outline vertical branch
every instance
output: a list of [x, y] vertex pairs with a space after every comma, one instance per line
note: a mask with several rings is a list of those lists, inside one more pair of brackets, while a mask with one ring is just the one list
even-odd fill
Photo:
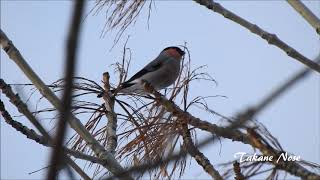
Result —
[[311, 11], [299, 0], [287, 0], [287, 2], [303, 17], [314, 29], [315, 27], [316, 32], [320, 35], [320, 22], [319, 18], [312, 13], [312, 11]]
[[244, 180], [245, 179], [242, 173], [241, 172], [240, 164], [236, 161], [233, 163], [233, 168], [235, 175], [235, 180]]
[[56, 179], [57, 174], [59, 166], [63, 162], [62, 158], [63, 150], [62, 148], [66, 132], [66, 127], [67, 121], [70, 117], [71, 112], [70, 112], [72, 100], [72, 92], [73, 80], [75, 69], [77, 50], [79, 44], [80, 28], [81, 19], [83, 14], [84, 4], [84, 0], [77, 0], [74, 4], [73, 14], [72, 21], [70, 25], [70, 28], [66, 45], [66, 56], [65, 63], [66, 61], [65, 72], [65, 81], [66, 79], [65, 89], [63, 93], [62, 104], [62, 109], [60, 109], [60, 115], [58, 124], [58, 128], [56, 136], [54, 140], [54, 149], [51, 156], [50, 164], [51, 164], [47, 177], [47, 179], [52, 180]]
[[223, 179], [219, 173], [213, 166], [204, 154], [199, 151], [199, 150], [194, 144], [191, 137], [190, 132], [186, 123], [183, 123], [182, 126], [182, 130], [183, 144], [185, 148], [192, 157], [196, 160], [199, 165], [203, 167], [203, 168], [213, 179], [217, 180], [221, 180]]
[[115, 103], [114, 96], [111, 95], [110, 88], [109, 79], [110, 77], [108, 72], [105, 72], [103, 75], [103, 80], [105, 93], [103, 94], [103, 98], [105, 102], [104, 104], [106, 109], [106, 115], [108, 119], [107, 128], [107, 141], [106, 150], [113, 154], [114, 155], [115, 154], [115, 150], [117, 146], [117, 137], [116, 133], [117, 125], [117, 116], [115, 112], [114, 111], [114, 105]]

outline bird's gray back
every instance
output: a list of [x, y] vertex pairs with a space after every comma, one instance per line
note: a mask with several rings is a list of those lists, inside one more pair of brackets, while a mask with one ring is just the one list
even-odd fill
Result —
[[161, 67], [156, 70], [146, 74], [140, 78], [147, 81], [157, 89], [162, 89], [167, 87], [174, 83], [178, 76], [180, 71], [180, 61], [170, 57], [158, 57], [156, 60], [148, 64], [145, 68], [149, 70], [148, 68], [151, 68], [161, 63]]

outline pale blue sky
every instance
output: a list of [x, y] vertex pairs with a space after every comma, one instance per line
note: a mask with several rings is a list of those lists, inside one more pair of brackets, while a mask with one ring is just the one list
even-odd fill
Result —
[[[256, 103], [267, 94], [304, 66], [300, 63], [287, 56], [284, 52], [273, 46], [268, 45], [265, 41], [240, 26], [205, 8], [191, 1], [156, 1], [152, 12], [149, 31], [147, 27], [147, 11], [143, 11], [135, 25], [130, 27], [126, 33], [130, 35], [128, 46], [132, 49], [132, 64], [129, 75], [131, 75], [159, 53], [166, 46], [182, 44], [186, 41], [191, 52], [192, 66], [208, 65], [208, 72], [219, 82], [219, 86], [208, 87], [206, 83], [194, 83], [191, 88], [191, 96], [218, 94], [228, 96], [227, 99], [214, 99], [209, 101], [209, 106], [224, 115], [231, 116], [247, 107]], [[64, 50], [64, 42], [67, 31], [71, 7], [70, 1], [1, 1], [1, 28], [14, 43], [31, 66], [43, 79], [46, 83], [50, 83], [62, 77]], [[304, 82], [300, 83], [279, 99], [257, 117], [279, 141], [285, 150], [301, 156], [305, 160], [320, 163], [320, 102], [319, 74], [313, 73]], [[311, 26], [302, 18], [284, 1], [223, 1], [219, 3], [242, 17], [277, 35], [281, 39], [309, 58], [314, 58], [319, 51], [319, 37]], [[1, 179], [41, 179], [47, 174], [43, 171], [29, 175], [28, 173], [46, 166], [49, 150], [27, 139], [7, 125], [1, 120]], [[100, 83], [102, 72], [108, 71], [112, 72], [109, 65], [121, 59], [124, 38], [110, 51], [113, 44], [114, 33], [109, 33], [104, 38], [100, 38], [100, 34], [104, 25], [104, 12], [96, 16], [89, 16], [84, 23], [81, 42], [77, 75], [87, 77]], [[248, 146], [226, 140], [222, 142], [221, 152], [219, 156], [220, 145], [211, 146], [203, 150], [213, 164], [225, 162], [233, 159], [233, 154], [239, 151], [253, 152]], [[1, 77], [8, 83], [25, 83], [29, 82], [12, 61], [8, 59], [6, 54], [1, 51]], [[210, 178], [192, 159], [193, 166], [187, 168], [183, 178]], [[305, 4], [320, 17], [320, 1], [309, 1]], [[17, 112], [5, 97], [1, 96], [9, 112], [17, 115]], [[190, 112], [201, 118], [211, 120], [207, 115], [192, 111]], [[25, 118], [17, 118], [24, 124], [31, 126]], [[24, 89], [24, 96], [28, 93], [28, 89]], [[35, 101], [30, 108], [35, 109]], [[92, 8], [92, 2], [88, 4]]]

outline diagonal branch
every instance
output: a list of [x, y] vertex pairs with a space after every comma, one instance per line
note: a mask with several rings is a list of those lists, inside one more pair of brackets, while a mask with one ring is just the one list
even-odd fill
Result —
[[[311, 69], [307, 67], [306, 67], [295, 73], [292, 77], [288, 78], [286, 81], [272, 91], [256, 104], [246, 109], [248, 110], [244, 112], [239, 114], [236, 119], [238, 120], [234, 122], [228, 127], [237, 127], [243, 124], [250, 119], [254, 118], [257, 115], [282, 95], [296, 84], [305, 78], [311, 73]], [[315, 59], [314, 61], [318, 63], [320, 63], [320, 53]]]
[[281, 152], [273, 148], [269, 145], [263, 142], [263, 138], [252, 128], [248, 128], [247, 130], [248, 136], [253, 147], [259, 149], [264, 155], [269, 157], [273, 157], [272, 161], [271, 163], [275, 165], [278, 168], [286, 171], [293, 175], [297, 176], [303, 179], [313, 180], [317, 180], [320, 179], [320, 175], [314, 173], [303, 167], [296, 162], [294, 161], [286, 161], [280, 158], [282, 154], [287, 154], [287, 152]]
[[[10, 86], [5, 83], [1, 78], [0, 80], [0, 88], [3, 94], [4, 94], [9, 98], [11, 103], [15, 105], [20, 113], [24, 114], [29, 120], [38, 130], [42, 135], [42, 136], [36, 134], [32, 134], [32, 130], [30, 130], [25, 127], [20, 123], [12, 120], [11, 116], [10, 115], [5, 109], [4, 104], [1, 108], [2, 115], [6, 120], [7, 124], [8, 123], [19, 131], [26, 135], [27, 135], [28, 138], [34, 138], [35, 141], [41, 144], [49, 144], [45, 146], [52, 144], [52, 140], [50, 136], [47, 132], [39, 122], [32, 114], [29, 110], [26, 104], [22, 102], [19, 96], [13, 92]], [[66, 161], [78, 174], [85, 179], [90, 179], [90, 177], [84, 172], [82, 170], [70, 157], [66, 156], [65, 155]]]
[[[2, 101], [0, 99], [0, 111], [5, 120], [5, 122], [11, 126], [18, 131], [25, 135], [27, 138], [47, 147], [54, 147], [52, 140], [50, 140], [46, 138], [42, 135], [37, 134], [34, 130], [29, 128], [25, 126], [21, 123], [12, 119], [11, 115], [7, 112], [4, 105]], [[93, 163], [98, 163], [102, 165], [106, 163], [100, 159], [96, 157], [85, 154], [81, 152], [64, 147], [63, 146], [63, 151], [68, 154], [76, 158], [89, 161]], [[81, 176], [85, 179], [92, 179], [88, 176]]]
[[[226, 138], [241, 142], [246, 144], [250, 144], [251, 146], [256, 148], [260, 150], [264, 155], [278, 155], [282, 153], [275, 149], [270, 148], [267, 154], [265, 151], [264, 146], [257, 146], [255, 139], [251, 138], [250, 133], [246, 134], [242, 133], [242, 132], [235, 129], [237, 127], [232, 124], [228, 127], [224, 128], [200, 119], [193, 116], [189, 113], [181, 110], [174, 102], [170, 101], [160, 93], [155, 90], [147, 81], [143, 83], [145, 91], [155, 96], [155, 101], [160, 105], [164, 107], [170, 113], [177, 118], [177, 121], [184, 122], [186, 121], [189, 124], [195, 127], [212, 133], [217, 135], [217, 136]], [[272, 163], [276, 166], [296, 176], [298, 176], [304, 179], [308, 179], [319, 178], [319, 175], [309, 171], [295, 162], [288, 162], [282, 161], [280, 165], [274, 161]], [[249, 111], [248, 115], [243, 118], [249, 117], [253, 111]], [[246, 114], [248, 113], [243, 113]], [[234, 121], [237, 122], [239, 121]]]
[[[189, 154], [184, 150], [182, 148], [180, 151], [169, 156], [165, 158], [160, 158], [155, 161], [151, 163], [147, 162], [137, 166], [133, 166], [127, 169], [126, 171], [131, 174], [138, 173], [142, 174], [146, 171], [155, 169], [165, 164], [167, 164], [170, 162], [172, 162], [185, 157]], [[213, 139], [211, 135], [210, 137], [203, 140], [198, 144], [197, 143], [197, 148], [201, 148], [207, 146], [208, 144], [213, 142]], [[116, 177], [122, 178], [120, 177], [122, 176], [109, 176], [111, 177], [107, 177], [106, 180], [112, 180]]]
[[25, 135], [29, 139], [36, 141], [36, 142], [45, 146], [49, 146], [49, 144], [48, 139], [43, 136], [42, 136], [38, 134], [33, 130], [25, 126], [21, 123], [12, 119], [11, 115], [9, 114], [5, 108], [5, 107], [2, 101], [0, 99], [0, 110], [1, 114], [3, 117], [6, 123], [8, 124], [18, 131]]
[[236, 130], [230, 130], [230, 128], [221, 127], [195, 117], [188, 112], [184, 111], [173, 102], [169, 100], [164, 96], [160, 93], [155, 90], [148, 82], [144, 82], [144, 87], [145, 91], [155, 96], [155, 102], [162, 106], [169, 112], [179, 120], [183, 122], [185, 121], [189, 124], [202, 130], [210, 132], [217, 135], [217, 136], [225, 138], [230, 139], [233, 141], [239, 141], [243, 143], [248, 144], [249, 142], [246, 135], [240, 131]]
[[[49, 89], [39, 77], [31, 68], [22, 56], [18, 50], [8, 38], [2, 30], [0, 32], [0, 43], [5, 52], [8, 54], [9, 58], [15, 62], [18, 66], [31, 81], [39, 91], [56, 109], [61, 110], [61, 102], [57, 96]], [[107, 152], [104, 148], [88, 131], [82, 124], [80, 120], [73, 115], [70, 116], [72, 117], [68, 119], [68, 122], [73, 129], [86, 141], [90, 148], [94, 151], [97, 156], [105, 161], [104, 167], [106, 167], [111, 173], [116, 174], [121, 174], [124, 170], [111, 153]], [[129, 179], [133, 179], [129, 175], [125, 175]]]
[[221, 180], [223, 179], [219, 173], [213, 166], [204, 154], [199, 151], [199, 150], [194, 144], [191, 137], [190, 131], [187, 124], [184, 123], [180, 126], [182, 126], [182, 130], [183, 144], [185, 148], [192, 157], [196, 160], [199, 165], [203, 167], [203, 168], [213, 179], [217, 180]]
[[254, 24], [253, 24], [237, 15], [234, 13], [226, 9], [218, 3], [214, 2], [212, 1], [214, 0], [193, 0], [203, 6], [204, 6], [213, 11], [222, 15], [226, 18], [240, 25], [249, 30], [253, 33], [258, 35], [269, 43], [278, 47], [287, 53], [287, 55], [293, 58], [302, 63], [308, 67], [320, 73], [320, 65], [304, 56], [294, 49], [281, 40], [274, 34], [272, 34], [262, 29], [258, 26]]
[[304, 18], [316, 31], [320, 36], [320, 21], [318, 17], [311, 11], [310, 11], [308, 7], [307, 7], [299, 0], [287, 0], [288, 3]]

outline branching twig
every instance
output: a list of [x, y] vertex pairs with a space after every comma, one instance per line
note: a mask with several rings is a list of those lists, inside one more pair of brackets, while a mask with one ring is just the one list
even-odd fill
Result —
[[[29, 139], [36, 141], [38, 143], [48, 147], [53, 147], [53, 143], [49, 140], [43, 136], [38, 134], [32, 129], [29, 128], [25, 126], [21, 123], [12, 119], [11, 115], [7, 112], [2, 101], [0, 99], [0, 111], [6, 122], [18, 131], [25, 135]], [[66, 153], [76, 158], [89, 161], [93, 163], [98, 163], [102, 165], [106, 163], [100, 159], [96, 157], [85, 154], [81, 152], [70, 149], [64, 147], [63, 150]], [[88, 176], [81, 176], [85, 179], [92, 179]]]
[[[159, 159], [151, 163], [144, 163], [140, 165], [136, 166], [132, 166], [131, 168], [127, 169], [127, 172], [131, 174], [138, 173], [143, 174], [145, 171], [154, 169], [160, 167], [160, 166], [179, 159], [184, 158], [187, 154], [188, 153], [184, 150], [180, 150], [180, 151], [165, 158], [161, 159]], [[212, 135], [211, 137], [207, 138], [199, 143], [196, 148], [200, 148], [204, 147], [210, 143], [214, 142], [213, 141]], [[107, 178], [105, 179], [107, 180], [111, 180], [116, 176], [111, 176]]]
[[294, 49], [281, 40], [274, 34], [272, 34], [262, 29], [256, 25], [251, 23], [232, 12], [226, 9], [218, 3], [214, 2], [212, 1], [214, 0], [193, 0], [203, 6], [204, 6], [213, 11], [222, 15], [226, 18], [229, 19], [251, 31], [253, 33], [258, 35], [269, 43], [278, 47], [284, 51], [291, 57], [304, 64], [310, 68], [320, 73], [320, 65], [304, 56]]
[[[59, 99], [44, 83], [38, 76], [31, 68], [27, 63], [18, 50], [8, 38], [2, 30], [0, 32], [0, 42], [4, 51], [8, 54], [9, 58], [13, 60], [37, 88], [43, 96], [47, 98], [52, 105], [59, 110], [62, 108], [61, 103]], [[71, 118], [67, 119], [70, 125], [88, 144], [90, 148], [94, 151], [97, 156], [105, 161], [104, 167], [105, 167], [111, 172], [115, 174], [121, 174], [124, 170], [111, 153], [107, 152], [99, 143], [88, 131], [82, 124], [80, 120], [73, 115], [71, 115]]]
[[311, 11], [310, 11], [308, 7], [307, 7], [299, 0], [287, 0], [288, 3], [304, 18], [316, 31], [320, 36], [320, 21], [318, 17]]
[[144, 83], [144, 87], [145, 91], [155, 96], [155, 98], [156, 102], [162, 106], [169, 112], [179, 120], [183, 122], [184, 121], [185, 121], [189, 124], [200, 129], [210, 132], [217, 135], [217, 136], [226, 138], [230, 139], [234, 141], [239, 141], [247, 144], [248, 142], [246, 135], [241, 132], [237, 130], [231, 130], [231, 131], [226, 128], [217, 126], [217, 125], [208, 122], [195, 117], [191, 115], [191, 114], [180, 109], [174, 102], [170, 101], [164, 96], [160, 93], [155, 90], [149, 83], [145, 82]]
[[[11, 116], [9, 116], [9, 113], [4, 113], [3, 115], [7, 115], [7, 118], [4, 116], [8, 121], [12, 126], [22, 130], [21, 132], [24, 133], [28, 133], [30, 137], [34, 137], [36, 142], [38, 142], [41, 144], [49, 144], [47, 145], [53, 144], [50, 136], [47, 132], [34, 116], [32, 114], [29, 110], [26, 104], [22, 102], [19, 96], [13, 92], [10, 86], [5, 83], [1, 78], [0, 81], [0, 88], [3, 94], [4, 94], [9, 98], [11, 103], [12, 103], [17, 107], [18, 111], [26, 116], [29, 120], [38, 130], [42, 135], [43, 136], [32, 134], [32, 130], [29, 130], [20, 123], [12, 120]], [[67, 156], [65, 156], [66, 160], [67, 163], [81, 176], [85, 179], [90, 179], [90, 177], [84, 172], [82, 170], [72, 159]], [[3, 105], [3, 110], [5, 110], [4, 107]]]
[[[176, 104], [171, 101], [167, 100], [163, 95], [155, 90], [148, 82], [144, 82], [144, 87], [145, 91], [155, 96], [155, 101], [165, 108], [169, 112], [174, 116], [178, 118], [176, 119], [181, 122], [186, 122], [200, 129], [205, 130], [222, 137], [227, 138], [244, 143], [249, 144], [254, 147], [259, 149], [263, 154], [268, 155], [277, 155], [279, 152], [273, 148], [270, 152], [272, 153], [265, 154], [264, 150], [265, 150], [263, 146], [257, 146], [255, 140], [248, 137], [248, 135], [234, 129], [236, 127], [231, 124], [230, 127], [223, 128], [209, 122], [200, 120], [200, 119], [193, 116], [190, 113], [182, 111]], [[283, 162], [280, 168], [296, 176], [303, 178], [308, 178], [312, 179], [315, 178], [319, 178], [319, 176], [315, 174], [304, 168], [295, 162], [287, 162]], [[276, 162], [272, 162], [276, 167], [280, 166]]]
[[25, 135], [26, 135], [26, 137], [35, 141], [40, 144], [41, 144], [45, 146], [49, 146], [49, 144], [48, 139], [42, 136], [37, 134], [34, 130], [30, 129], [19, 122], [13, 120], [11, 116], [6, 110], [4, 105], [2, 101], [0, 99], [0, 110], [1, 114], [5, 120], [5, 122], [12, 126], [14, 128], [18, 131]]

